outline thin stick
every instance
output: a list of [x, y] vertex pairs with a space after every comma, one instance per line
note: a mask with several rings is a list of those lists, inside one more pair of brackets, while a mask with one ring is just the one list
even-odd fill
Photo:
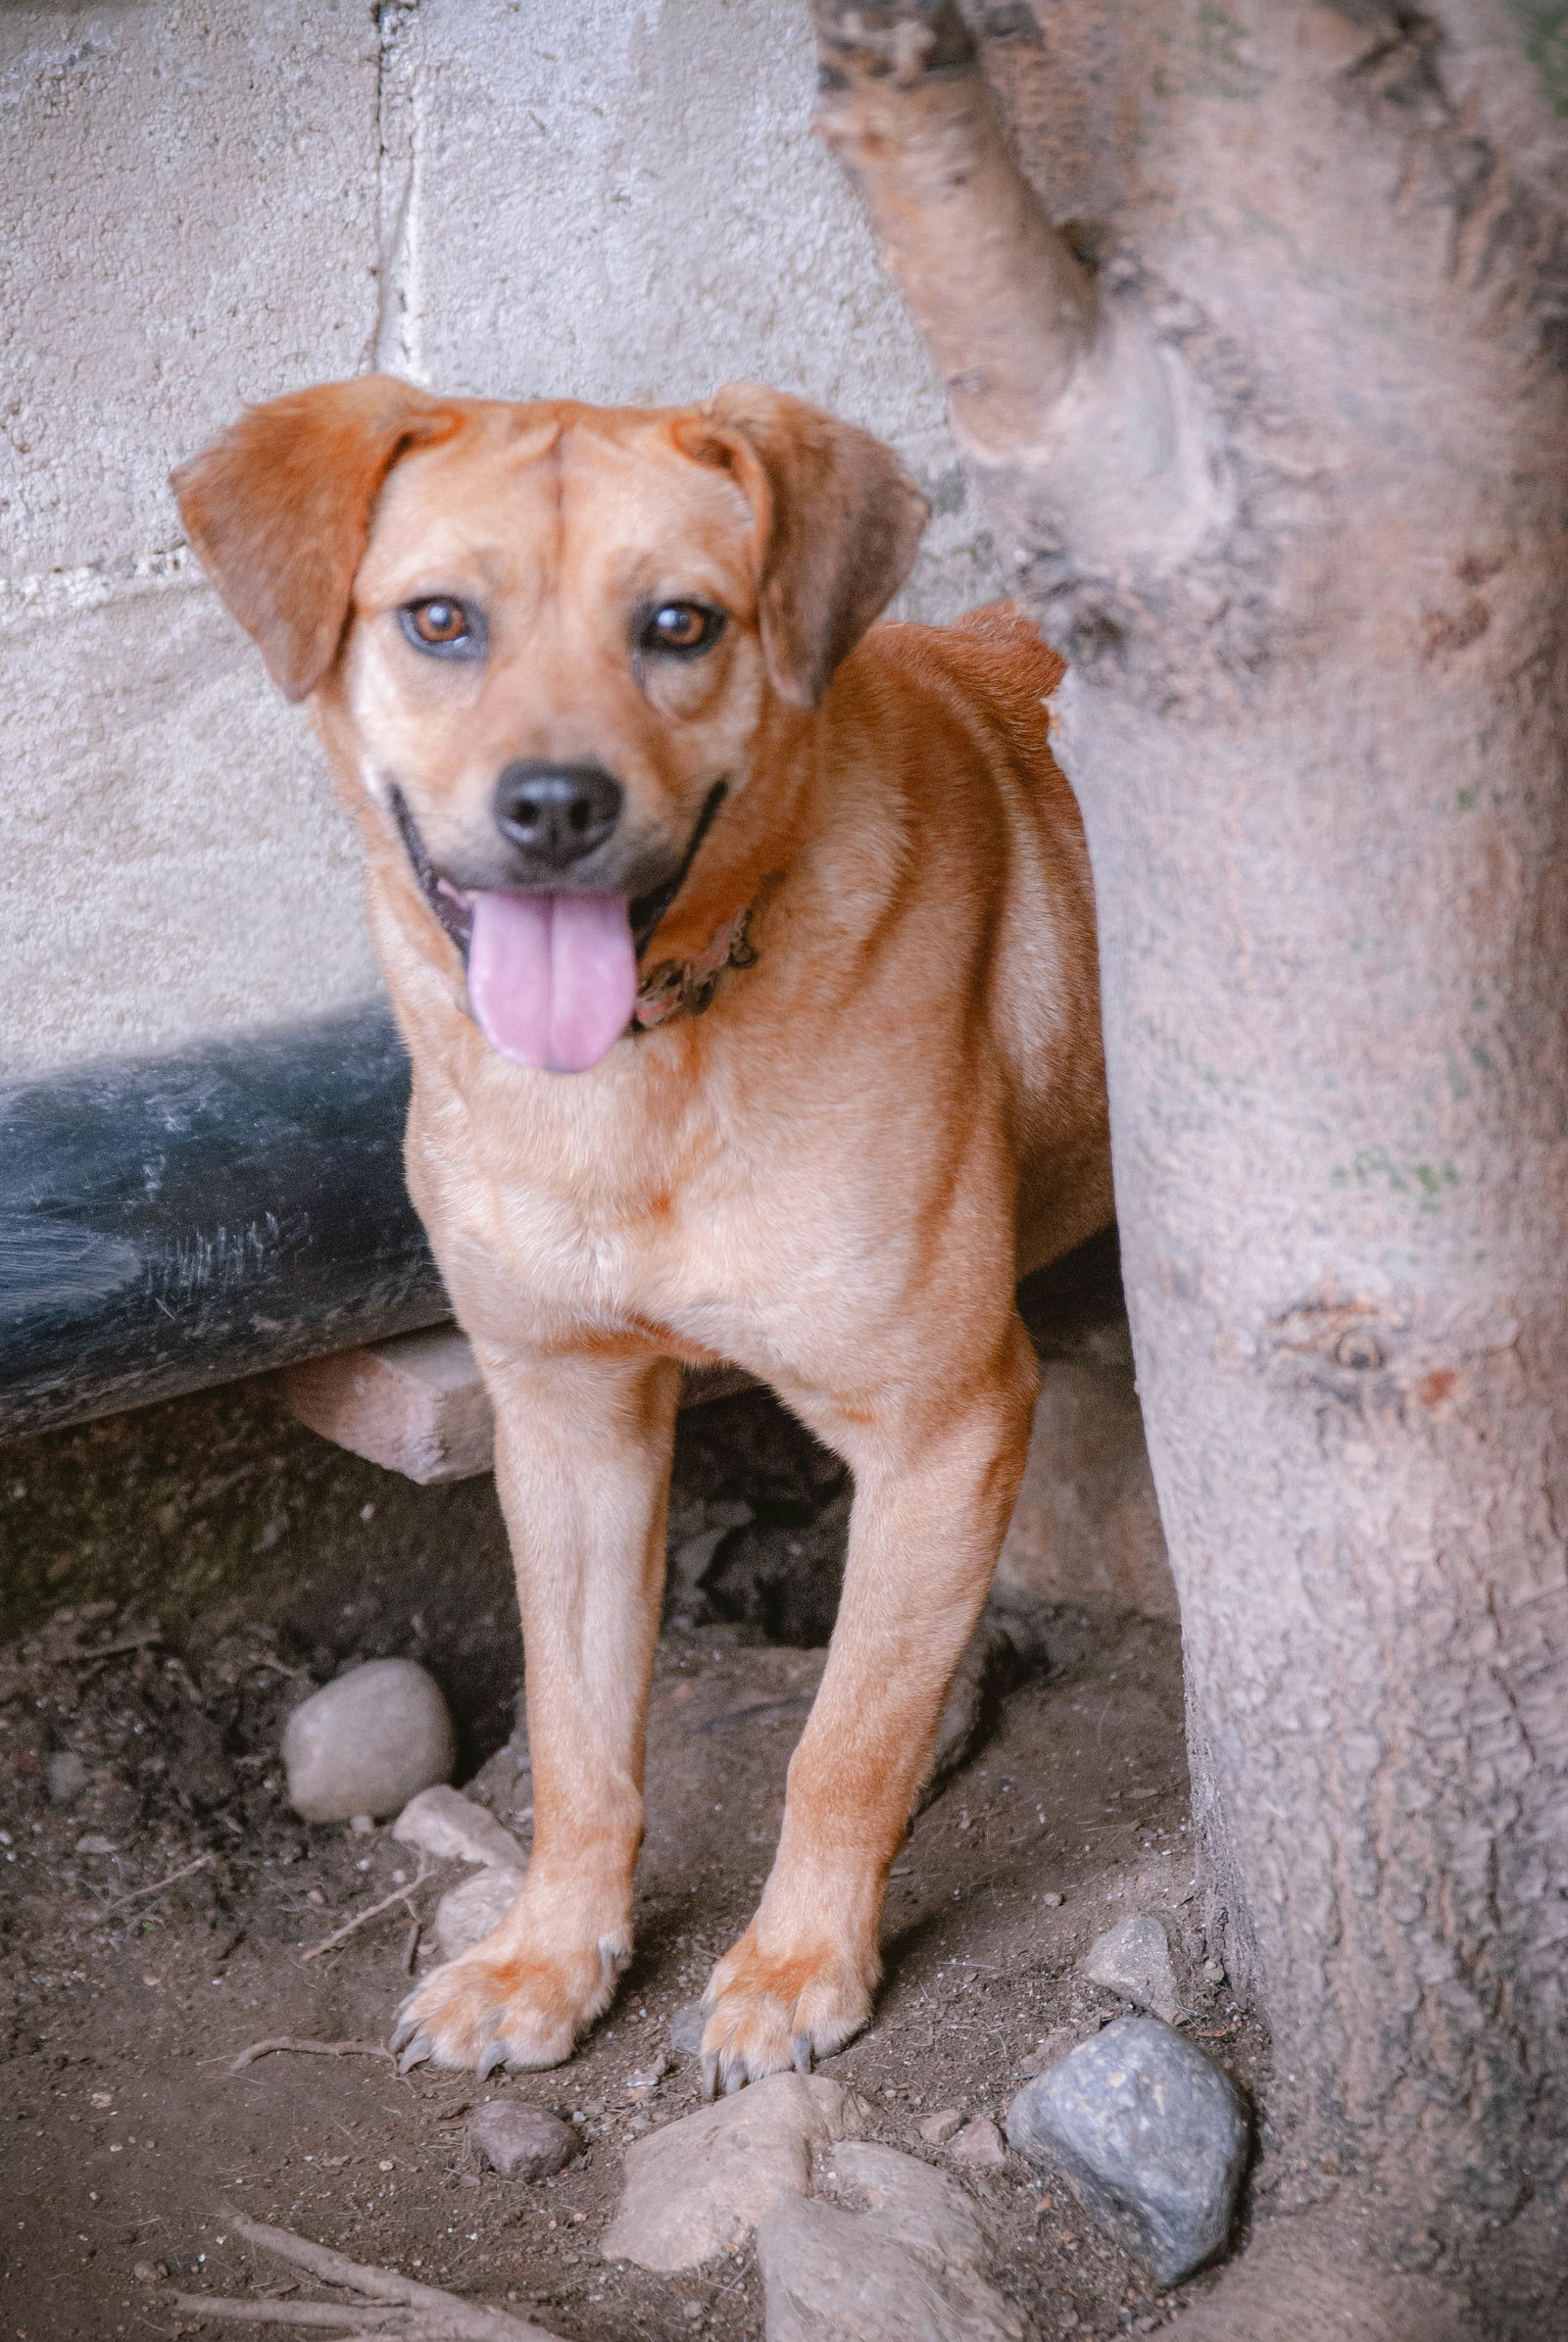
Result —
[[394, 2062], [391, 2051], [381, 2045], [352, 2040], [325, 2042], [290, 2037], [270, 2037], [251, 2044], [234, 2058], [227, 2069], [234, 2075], [267, 2054], [282, 2052], [335, 2056], [361, 2054]]
[[161, 1629], [153, 1629], [129, 1636], [74, 1653], [67, 1663], [77, 1666], [146, 1648], [161, 1642], [165, 1639]]
[[320, 2304], [177, 2295], [172, 2306], [200, 2317], [318, 2327], [335, 2325], [347, 2335], [406, 2336], [409, 2342], [559, 2342], [536, 2324], [486, 2305], [470, 2303], [454, 2294], [408, 2279], [395, 2270], [356, 2263], [341, 2254], [288, 2232], [230, 2213], [222, 2215], [226, 2228], [246, 2241], [305, 2269], [320, 2281], [350, 2289], [365, 2297], [359, 2302]]
[[129, 1902], [146, 1895], [157, 1893], [214, 1862], [216, 1857], [210, 1850], [159, 1880], [147, 1883], [115, 1898], [99, 1914], [100, 1918]]
[[361, 1927], [398, 1903], [403, 1902], [413, 1918], [417, 1918], [409, 1899], [425, 1881], [429, 1874], [422, 1864], [414, 1880], [396, 1889], [376, 1903], [358, 1914], [330, 1935], [302, 1954], [302, 1964], [314, 1960], [338, 1945]]
[[412, 1923], [404, 1953], [403, 1964], [405, 1974], [412, 1976], [414, 1974], [422, 1932], [421, 1923], [416, 1919]]
[[175, 2310], [218, 2319], [333, 2328], [351, 2334], [411, 2334], [427, 2330], [408, 2324], [409, 2312], [396, 2310], [376, 2311], [364, 2304], [297, 2303], [230, 2297], [174, 2294], [171, 2306]]

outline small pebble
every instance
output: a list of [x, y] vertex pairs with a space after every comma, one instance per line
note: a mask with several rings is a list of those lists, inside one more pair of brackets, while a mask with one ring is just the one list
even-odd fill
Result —
[[977, 2117], [952, 2137], [948, 2152], [956, 2161], [979, 2168], [998, 2167], [1005, 2162], [1005, 2146], [997, 2124], [989, 2117]]
[[945, 2109], [922, 2119], [917, 2125], [919, 2137], [934, 2145], [944, 2145], [957, 2133], [962, 2125], [961, 2113], [956, 2109]]
[[93, 1856], [111, 1855], [119, 1850], [114, 1842], [101, 1834], [88, 1832], [75, 1841], [74, 1850], [79, 1854]]
[[351, 1821], [360, 1816], [383, 1818], [399, 1813], [419, 1790], [451, 1778], [456, 1758], [455, 1735], [445, 1700], [433, 1678], [414, 1661], [384, 1658], [358, 1666], [307, 1698], [288, 1718], [281, 1743], [291, 1804], [307, 1821]]
[[706, 2023], [706, 2016], [700, 2002], [680, 2008], [670, 2019], [668, 2030], [671, 2047], [682, 2055], [700, 2055]]
[[86, 1784], [88, 1770], [84, 1760], [76, 1751], [66, 1749], [50, 1755], [47, 1768], [47, 1789], [51, 1803], [62, 1806], [71, 1804]]
[[1134, 1913], [1096, 1939], [1082, 1965], [1087, 1978], [1131, 2000], [1171, 2025], [1181, 2013], [1181, 2004], [1166, 1932], [1158, 1918]]
[[522, 2100], [505, 2099], [487, 2102], [469, 2116], [466, 2130], [494, 2170], [509, 2178], [537, 2179], [558, 2172], [578, 2150], [581, 2142], [571, 2125], [547, 2111]]
[[646, 2090], [655, 2087], [672, 2069], [672, 2061], [661, 2052], [648, 2067], [631, 2072], [627, 2076], [625, 2086], [627, 2090]]
[[1045, 1906], [1051, 1908], [1058, 1908], [1062, 1906], [1065, 1899], [1063, 1893], [1056, 1891], [1048, 1891], [1041, 1894], [1039, 1900]]

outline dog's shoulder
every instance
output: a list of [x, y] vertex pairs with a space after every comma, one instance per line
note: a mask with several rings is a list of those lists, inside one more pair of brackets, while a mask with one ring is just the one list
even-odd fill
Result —
[[873, 628], [862, 646], [863, 664], [885, 664], [909, 676], [956, 687], [960, 693], [976, 695], [999, 709], [1008, 708], [1039, 727], [1042, 705], [1058, 687], [1065, 670], [1063, 660], [1043, 639], [1017, 603], [1005, 601], [980, 606], [941, 627], [911, 622], [888, 622]]

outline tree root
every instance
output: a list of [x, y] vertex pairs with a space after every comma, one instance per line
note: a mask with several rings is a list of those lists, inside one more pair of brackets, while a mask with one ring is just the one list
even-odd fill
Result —
[[1285, 2219], [1263, 2227], [1207, 2299], [1176, 2319], [1168, 2330], [1172, 2342], [1477, 2342], [1478, 2330], [1461, 2299], [1438, 2280], [1371, 2265], [1346, 2222], [1333, 2219]]
[[307, 1963], [337, 1947], [360, 1927], [401, 1902], [413, 1920], [418, 1920], [411, 1898], [431, 1877], [430, 1869], [421, 1862], [416, 1878], [353, 1916], [329, 1935], [302, 1953], [301, 1964]]
[[346, 2055], [364, 2055], [395, 2063], [386, 2045], [351, 2040], [325, 2042], [287, 2036], [274, 2036], [253, 2042], [233, 2059], [228, 2068], [229, 2074], [236, 2074], [264, 2056], [278, 2053], [312, 2054], [338, 2057]]
[[300, 2302], [207, 2295], [174, 2295], [172, 2307], [202, 2318], [336, 2330], [349, 2342], [360, 2336], [401, 2337], [404, 2342], [558, 2342], [558, 2338], [527, 2319], [403, 2277], [394, 2270], [356, 2263], [341, 2254], [281, 2229], [224, 2214], [225, 2230], [306, 2270], [321, 2282], [347, 2289], [361, 2298], [342, 2302]]

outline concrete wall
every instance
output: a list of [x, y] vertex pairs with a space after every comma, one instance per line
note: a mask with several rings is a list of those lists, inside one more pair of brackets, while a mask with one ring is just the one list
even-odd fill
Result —
[[127, 0], [97, 6], [0, 5], [0, 1075], [149, 1049], [345, 1003], [374, 987], [351, 842], [302, 720], [265, 690], [259, 663], [190, 569], [164, 476], [253, 398], [378, 365], [455, 391], [632, 401], [688, 399], [739, 374], [769, 380], [835, 408], [896, 442], [932, 495], [938, 513], [906, 611], [943, 617], [993, 591], [988, 549], [946, 436], [936, 387], [834, 168], [809, 136], [811, 65], [804, 0], [386, 0], [373, 17], [366, 0]]

